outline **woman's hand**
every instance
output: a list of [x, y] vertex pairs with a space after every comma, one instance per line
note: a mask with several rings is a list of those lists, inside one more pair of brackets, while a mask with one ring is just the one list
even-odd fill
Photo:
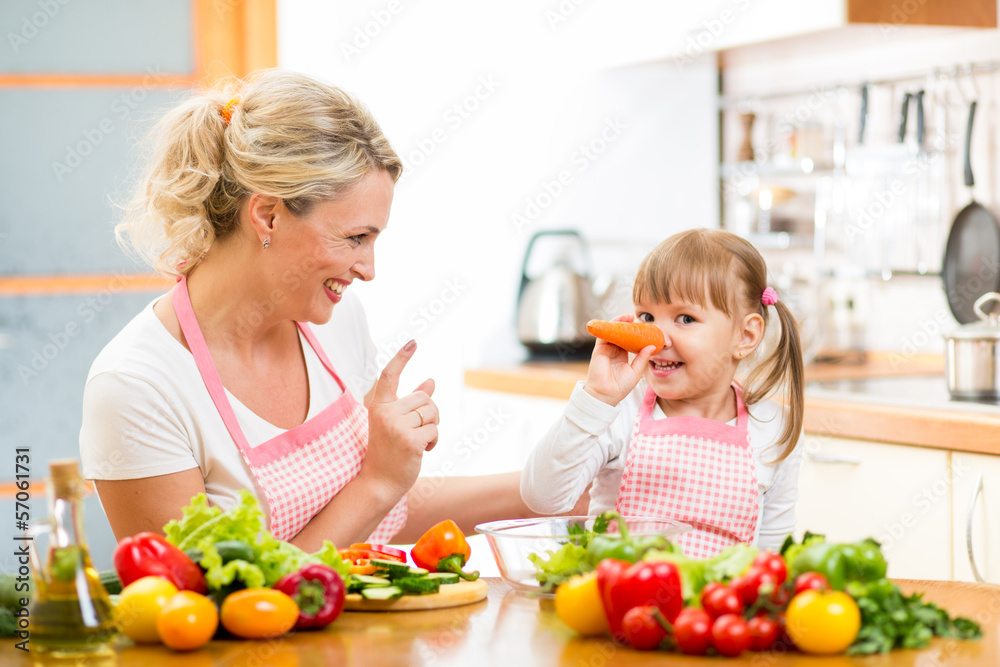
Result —
[[[657, 348], [651, 345], [640, 351], [630, 363], [628, 359], [628, 352], [617, 346], [601, 339], [597, 339], [589, 367], [584, 390], [596, 398], [610, 405], [618, 405], [635, 387], [641, 378], [649, 359]], [[633, 322], [635, 316], [628, 314], [617, 317], [612, 321], [621, 322]]]
[[432, 449], [437, 443], [439, 414], [437, 406], [431, 399], [434, 388], [434, 380], [427, 379], [411, 394], [398, 398], [397, 394], [400, 375], [416, 349], [416, 343], [412, 341], [405, 346], [387, 363], [375, 385], [369, 405], [369, 440], [367, 454], [359, 475], [375, 481], [397, 500], [410, 489], [418, 477], [424, 452]]

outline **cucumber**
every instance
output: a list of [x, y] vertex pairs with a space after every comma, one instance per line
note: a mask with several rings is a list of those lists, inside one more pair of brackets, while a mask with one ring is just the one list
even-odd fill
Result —
[[454, 584], [459, 583], [460, 577], [456, 574], [449, 572], [435, 572], [425, 575], [429, 579], [433, 579], [438, 580], [441, 585]]
[[398, 586], [384, 586], [364, 588], [360, 593], [364, 599], [373, 600], [391, 600], [396, 599], [402, 596], [403, 592]]
[[438, 593], [440, 586], [440, 582], [436, 579], [425, 577], [410, 577], [406, 578], [401, 578], [395, 581], [394, 585], [402, 590], [404, 594], [416, 594], [421, 595], [425, 594]]
[[122, 583], [117, 573], [114, 569], [99, 572], [98, 574], [100, 582], [104, 587], [109, 595], [113, 595], [120, 594], [123, 588]]
[[222, 559], [223, 564], [227, 563], [234, 560], [243, 560], [249, 562], [253, 562], [256, 558], [254, 552], [250, 545], [242, 541], [236, 540], [226, 540], [213, 543], [213, 546], [218, 552]]
[[350, 575], [350, 587], [356, 590], [373, 587], [385, 587], [391, 585], [391, 581], [385, 578], [376, 576], [353, 574], [355, 575]]
[[424, 577], [429, 575], [429, 571], [426, 569], [418, 567], [410, 567], [407, 576], [408, 578], [417, 577]]
[[369, 560], [378, 570], [387, 572], [390, 578], [395, 578], [399, 577], [410, 576], [410, 567], [408, 564], [390, 560], [373, 558]]

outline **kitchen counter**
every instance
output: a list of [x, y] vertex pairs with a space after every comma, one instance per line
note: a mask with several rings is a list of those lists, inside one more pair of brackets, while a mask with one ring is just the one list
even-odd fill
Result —
[[[882, 667], [926, 667], [941, 665], [998, 665], [1000, 656], [1000, 586], [946, 581], [899, 581], [904, 592], [925, 591], [925, 599], [937, 603], [952, 614], [972, 617], [983, 625], [984, 637], [977, 641], [935, 640], [925, 650], [897, 650], [887, 655], [862, 658], [806, 656], [795, 652], [746, 653], [735, 659], [701, 658], [651, 652], [643, 653], [613, 644], [609, 639], [586, 639], [577, 637], [558, 620], [550, 602], [533, 599], [512, 590], [500, 579], [490, 579], [488, 600], [468, 606], [430, 611], [387, 613], [345, 612], [333, 625], [322, 631], [294, 633], [280, 639], [257, 641], [217, 640], [194, 652], [175, 653], [161, 646], [128, 646], [106, 661], [92, 660], [73, 664], [157, 667], [210, 667], [348, 665], [363, 667], [379, 665], [496, 665], [506, 667], [605, 665], [625, 666], [663, 664], [668, 655], [671, 664], [810, 666], [866, 665]], [[2, 664], [18, 667], [32, 665], [30, 656], [14, 650], [8, 641]]]
[[[858, 363], [813, 363], [806, 366], [805, 429], [808, 433], [1000, 455], [1000, 405], [952, 401], [948, 395], [944, 374], [944, 358], [938, 355], [919, 355], [905, 356], [883, 353], [872, 353]], [[576, 383], [586, 377], [587, 361], [526, 361], [491, 367], [470, 369], [465, 372], [465, 384], [470, 388], [566, 400]]]

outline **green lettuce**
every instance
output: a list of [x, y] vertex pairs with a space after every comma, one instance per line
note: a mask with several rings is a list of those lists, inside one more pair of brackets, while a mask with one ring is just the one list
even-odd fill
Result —
[[745, 571], [752, 563], [759, 551], [757, 547], [744, 544], [734, 544], [724, 549], [714, 557], [705, 559], [691, 558], [678, 551], [653, 551], [646, 554], [645, 559], [667, 561], [676, 564], [681, 580], [683, 598], [689, 602], [695, 601], [706, 584], [715, 581], [725, 581]]
[[586, 547], [570, 542], [555, 550], [546, 552], [549, 558], [545, 558], [538, 554], [529, 554], [529, 558], [536, 568], [536, 578], [540, 583], [543, 591], [550, 592], [573, 576], [591, 571], [593, 567], [588, 559], [588, 553]]
[[[169, 521], [164, 528], [166, 539], [182, 550], [198, 550], [202, 555], [198, 563], [205, 571], [206, 580], [210, 591], [224, 591], [263, 586], [270, 587], [286, 574], [296, 571], [309, 562], [323, 563], [334, 569], [343, 577], [347, 576], [349, 567], [343, 561], [332, 542], [324, 541], [322, 548], [314, 554], [309, 554], [296, 546], [273, 537], [265, 528], [265, 518], [258, 502], [248, 490], [242, 490], [237, 504], [225, 512], [216, 506], [210, 506], [204, 493], [194, 496], [189, 505], [182, 510], [182, 518]], [[252, 561], [237, 559], [225, 563], [213, 544], [230, 540], [241, 541], [249, 546], [253, 553]]]

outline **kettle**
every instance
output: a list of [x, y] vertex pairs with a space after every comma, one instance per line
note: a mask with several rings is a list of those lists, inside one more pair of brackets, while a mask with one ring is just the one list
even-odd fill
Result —
[[[589, 357], [596, 340], [585, 330], [589, 319], [600, 316], [602, 294], [595, 294], [594, 283], [589, 274], [590, 265], [587, 247], [581, 235], [576, 230], [543, 230], [534, 234], [529, 241], [523, 262], [517, 308], [517, 331], [519, 340], [533, 356], [556, 356], [563, 359]], [[570, 264], [570, 259], [566, 254], [560, 255], [553, 265], [534, 278], [529, 278], [527, 274], [528, 263], [535, 243], [541, 236], [565, 236], [574, 238], [584, 267], [584, 273], [579, 273]], [[602, 292], [609, 293], [613, 290], [613, 282], [603, 286]]]

